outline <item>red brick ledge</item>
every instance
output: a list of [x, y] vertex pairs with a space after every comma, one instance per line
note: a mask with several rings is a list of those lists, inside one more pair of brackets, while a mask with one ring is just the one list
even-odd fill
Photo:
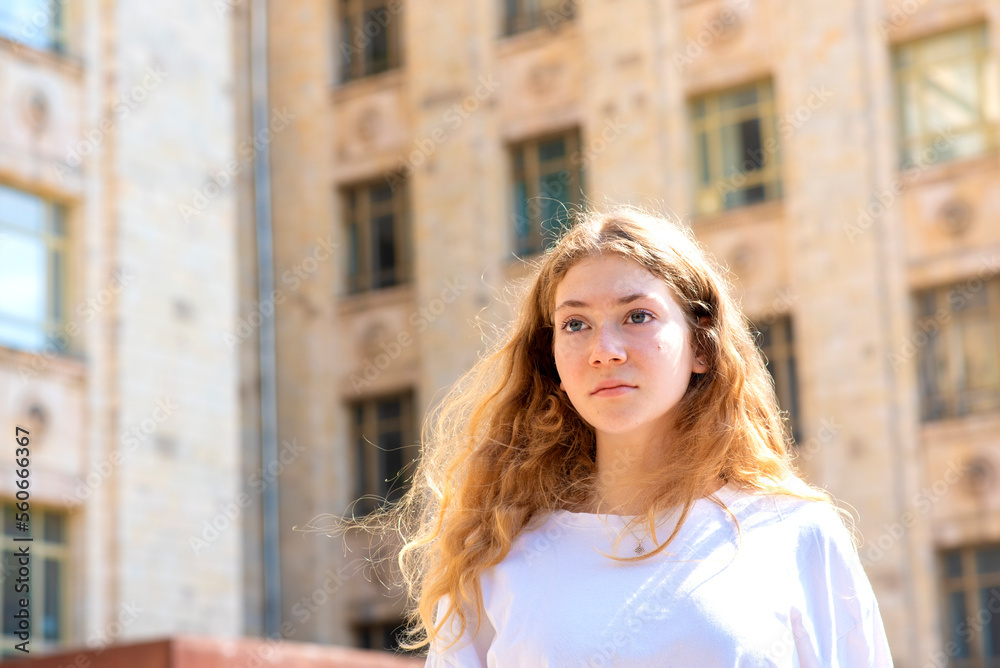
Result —
[[424, 665], [426, 659], [400, 656], [385, 652], [289, 641], [270, 641], [255, 637], [223, 638], [200, 636], [176, 636], [165, 639], [127, 644], [112, 645], [104, 649], [84, 648], [25, 659], [4, 660], [2, 666], [29, 668], [260, 668], [274, 666], [285, 668], [412, 668]]

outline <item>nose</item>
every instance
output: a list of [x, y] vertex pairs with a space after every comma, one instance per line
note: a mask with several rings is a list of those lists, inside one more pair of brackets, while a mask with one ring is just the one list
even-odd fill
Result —
[[606, 325], [598, 328], [594, 338], [594, 342], [589, 361], [591, 365], [617, 363], [624, 362], [627, 357], [624, 344], [617, 328], [612, 325]]

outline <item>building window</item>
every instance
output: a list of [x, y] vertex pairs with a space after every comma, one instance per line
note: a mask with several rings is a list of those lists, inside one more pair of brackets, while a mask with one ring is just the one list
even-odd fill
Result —
[[554, 243], [565, 229], [569, 220], [569, 206], [580, 205], [583, 194], [583, 157], [580, 151], [580, 135], [577, 129], [556, 135], [522, 142], [512, 147], [513, 183], [512, 203], [515, 234], [514, 252], [519, 256], [541, 253]]
[[401, 42], [402, 0], [339, 0], [340, 40], [337, 46], [339, 53], [341, 80], [345, 82], [399, 67], [401, 62]]
[[358, 639], [357, 646], [364, 649], [391, 651], [395, 653], [404, 654], [408, 653], [399, 646], [400, 639], [405, 630], [405, 624], [401, 618], [377, 622], [371, 622], [355, 624], [355, 630]]
[[991, 545], [949, 550], [942, 554], [942, 570], [944, 577], [945, 633], [947, 653], [953, 659], [948, 665], [957, 668], [989, 668], [1000, 665], [1000, 545]]
[[64, 49], [63, 32], [63, 4], [66, 0], [4, 0], [0, 5], [0, 36], [16, 41], [37, 49], [60, 52]]
[[787, 414], [790, 431], [795, 442], [800, 442], [798, 394], [795, 354], [794, 353], [792, 320], [788, 317], [783, 317], [758, 325], [759, 337], [759, 347], [773, 380], [780, 409]]
[[574, 18], [576, 5], [579, 0], [502, 0], [504, 8], [504, 34], [509, 35], [544, 26], [553, 30], [561, 24]]
[[408, 281], [409, 263], [409, 227], [406, 206], [406, 193], [405, 182], [400, 179], [394, 181], [392, 185], [380, 182], [353, 187], [345, 191], [348, 254], [347, 263], [347, 287], [350, 294], [371, 290], [375, 290], [400, 284]]
[[416, 443], [413, 409], [413, 393], [408, 391], [400, 394], [369, 399], [351, 405], [353, 416], [353, 436], [357, 465], [357, 503], [354, 511], [359, 514], [367, 514], [385, 502], [391, 503], [399, 500], [409, 486], [408, 480], [413, 474], [412, 463], [419, 455], [419, 447]]
[[892, 359], [894, 366], [898, 366], [897, 358], [917, 354], [920, 383], [922, 416], [925, 421], [958, 417], [966, 415], [1000, 410], [1000, 280], [983, 281], [978, 277], [964, 283], [923, 291], [916, 295], [917, 319], [915, 330], [905, 350], [898, 351]]
[[762, 81], [734, 89], [706, 95], [693, 100], [691, 104], [692, 122], [697, 153], [695, 181], [697, 185], [696, 206], [698, 214], [711, 214], [780, 197], [779, 152], [772, 87], [770, 81]]
[[[29, 532], [19, 530], [16, 506], [12, 502], [6, 502], [3, 507], [4, 519], [2, 542], [2, 598], [0, 602], [3, 612], [1, 657], [25, 657], [24, 653], [14, 649], [23, 640], [17, 637], [18, 630], [15, 615], [20, 610], [19, 600], [27, 597], [31, 627], [31, 651], [58, 646], [67, 640], [67, 578], [69, 557], [66, 514], [32, 505], [30, 511]], [[24, 546], [30, 546], [30, 586], [27, 592], [20, 590], [18, 553]], [[29, 536], [34, 539], [30, 542], [13, 540]]]
[[995, 73], [989, 73], [985, 24], [937, 35], [899, 46], [894, 53], [895, 73], [900, 112], [901, 144], [901, 167], [906, 168], [980, 154], [996, 145], [996, 123], [1000, 118], [1000, 106]]
[[0, 345], [32, 351], [39, 351], [46, 348], [62, 351], [67, 347], [67, 337], [59, 335], [65, 316], [66, 256], [66, 229], [64, 208], [37, 196], [0, 185]]

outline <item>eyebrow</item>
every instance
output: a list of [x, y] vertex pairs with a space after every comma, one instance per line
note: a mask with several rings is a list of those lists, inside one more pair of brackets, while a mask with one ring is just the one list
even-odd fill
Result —
[[[619, 305], [625, 305], [644, 298], [655, 299], [655, 296], [651, 294], [634, 293], [618, 298], [616, 303]], [[577, 300], [570, 299], [563, 302], [558, 306], [556, 307], [555, 312], [567, 307], [582, 308], [590, 308], [587, 303]]]

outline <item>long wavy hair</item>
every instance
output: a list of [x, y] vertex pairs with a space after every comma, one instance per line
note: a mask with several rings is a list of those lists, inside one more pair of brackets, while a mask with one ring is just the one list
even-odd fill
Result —
[[[554, 301], [557, 286], [572, 266], [588, 258], [615, 255], [632, 260], [666, 283], [685, 315], [694, 349], [707, 364], [708, 372], [692, 375], [687, 391], [671, 411], [671, 458], [643, 472], [633, 482], [646, 513], [630, 519], [628, 529], [644, 520], [655, 543], [656, 518], [664, 511], [680, 509], [679, 521], [667, 539], [641, 556], [621, 560], [646, 560], [663, 551], [679, 532], [694, 502], [723, 483], [733, 483], [748, 491], [786, 495], [833, 504], [827, 492], [809, 485], [798, 476], [792, 462], [790, 431], [778, 407], [772, 380], [754, 343], [750, 325], [733, 300], [731, 284], [685, 225], [630, 207], [619, 207], [607, 212], [576, 210], [565, 234], [541, 257], [523, 292], [516, 317], [428, 415], [421, 432], [422, 450], [408, 490], [399, 501], [363, 518], [347, 520], [344, 527], [397, 536], [399, 573], [408, 595], [406, 649], [415, 650], [435, 641], [455, 614], [463, 634], [469, 625], [467, 610], [483, 610], [479, 575], [505, 558], [520, 533], [541, 523], [552, 510], [586, 508], [594, 493], [597, 473], [595, 430], [580, 417], [561, 387], [553, 355]], [[435, 621], [434, 614], [445, 595], [453, 604]]]

